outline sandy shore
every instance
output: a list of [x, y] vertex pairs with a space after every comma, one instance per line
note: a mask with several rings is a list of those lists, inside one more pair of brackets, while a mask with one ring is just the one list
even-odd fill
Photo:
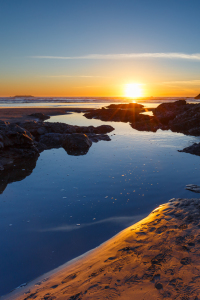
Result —
[[13, 122], [22, 122], [29, 121], [34, 119], [33, 117], [27, 116], [33, 113], [42, 113], [50, 116], [57, 115], [62, 115], [67, 113], [68, 112], [75, 112], [73, 111], [79, 112], [83, 111], [92, 110], [91, 108], [59, 108], [39, 107], [18, 108], [17, 108], [4, 107], [0, 108], [0, 120], [4, 121]]
[[139, 300], [146, 299], [150, 300], [161, 299], [191, 299], [195, 300], [200, 299], [200, 205], [200, 199], [172, 199], [167, 203], [154, 210], [149, 216], [137, 223], [121, 232], [117, 235], [97, 248], [74, 260], [49, 273], [44, 275], [25, 286], [16, 290], [2, 299], [67, 299], [71, 300], [86, 299], [119, 299], [130, 300], [134, 299]]

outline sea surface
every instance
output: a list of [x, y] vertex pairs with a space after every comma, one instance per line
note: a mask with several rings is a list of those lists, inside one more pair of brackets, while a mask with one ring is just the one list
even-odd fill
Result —
[[[147, 216], [156, 207], [175, 197], [180, 198], [184, 197], [191, 198], [197, 196], [189, 191], [185, 190], [186, 184], [199, 184], [200, 172], [200, 157], [188, 154], [176, 151], [200, 141], [200, 137], [187, 136], [169, 131], [142, 132], [132, 129], [128, 123], [112, 122], [104, 122], [95, 119], [89, 120], [84, 117], [82, 113], [72, 113], [67, 115], [50, 117], [50, 122], [63, 122], [74, 125], [97, 126], [104, 124], [112, 125], [116, 129], [109, 134], [111, 141], [101, 141], [93, 144], [86, 155], [80, 156], [69, 156], [63, 148], [47, 150], [40, 154], [36, 165], [31, 174], [22, 180], [9, 184], [0, 196], [0, 295], [4, 295], [13, 289], [49, 271], [99, 245], [125, 228]], [[145, 102], [146, 106], [158, 105], [161, 101], [155, 103]], [[96, 101], [96, 107], [106, 104]]]

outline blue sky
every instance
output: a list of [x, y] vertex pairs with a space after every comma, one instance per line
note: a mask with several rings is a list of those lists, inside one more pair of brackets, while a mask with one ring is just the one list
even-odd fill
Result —
[[[74, 95], [86, 92], [86, 87], [94, 87], [91, 93], [102, 95], [106, 92], [110, 95], [121, 95], [122, 91], [119, 86], [131, 81], [144, 83], [148, 88], [149, 92], [153, 92], [158, 84], [158, 92], [161, 84], [172, 81], [176, 83], [182, 81], [186, 82], [193, 81], [193, 86], [186, 83], [177, 90], [172, 89], [171, 93], [181, 93], [181, 88], [184, 88], [182, 94], [195, 94], [198, 90], [197, 80], [200, 80], [200, 59], [186, 58], [176, 56], [168, 57], [169, 53], [183, 53], [188, 55], [200, 53], [199, 22], [200, 1], [194, 0], [189, 1], [183, 0], [159, 0], [131, 0], [94, 1], [82, 0], [45, 0], [17, 0], [5, 0], [0, 5], [0, 39], [1, 43], [0, 50], [0, 81], [1, 95], [8, 95], [13, 93], [28, 92], [46, 95], [61, 95], [58, 90], [65, 94]], [[136, 57], [127, 58], [127, 54], [136, 54], [144, 54]], [[161, 58], [154, 53], [165, 53]], [[59, 57], [70, 57], [75, 59], [59, 59]], [[91, 54], [97, 54], [96, 58], [91, 58]], [[143, 53], [155, 55], [147, 56]], [[62, 77], [59, 83], [58, 76]], [[124, 54], [116, 57], [113, 55]], [[100, 60], [98, 55], [103, 55]], [[111, 55], [107, 59], [106, 55]]]

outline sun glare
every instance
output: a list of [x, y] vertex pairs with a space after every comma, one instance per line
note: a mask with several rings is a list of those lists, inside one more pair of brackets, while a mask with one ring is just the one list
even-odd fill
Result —
[[141, 97], [142, 95], [142, 91], [141, 84], [133, 83], [129, 84], [126, 84], [125, 91], [125, 96], [130, 98], [134, 98]]

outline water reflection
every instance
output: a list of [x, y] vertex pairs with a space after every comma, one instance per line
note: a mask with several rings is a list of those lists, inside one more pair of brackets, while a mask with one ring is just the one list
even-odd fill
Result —
[[36, 166], [36, 163], [39, 155], [34, 156], [29, 158], [24, 158], [20, 160], [15, 161], [15, 162], [14, 166], [13, 164], [9, 167], [1, 171], [0, 172], [0, 194], [2, 194], [6, 188], [8, 184], [10, 184], [14, 182], [24, 180], [27, 176], [31, 175], [33, 170]]

